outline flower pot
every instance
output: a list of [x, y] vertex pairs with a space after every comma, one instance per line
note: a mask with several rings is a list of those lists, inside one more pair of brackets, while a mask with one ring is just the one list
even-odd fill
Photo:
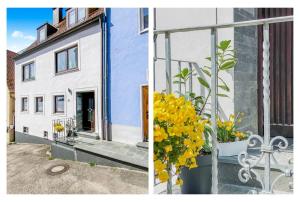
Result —
[[247, 145], [248, 141], [247, 140], [243, 140], [241, 141], [232, 142], [222, 143], [218, 143], [218, 151], [219, 151], [218, 155], [221, 156], [233, 156], [238, 155], [242, 152], [247, 150]]
[[207, 155], [203, 156], [199, 156], [197, 157], [197, 161], [198, 167], [196, 168], [191, 169], [184, 167], [181, 171], [181, 172], [180, 176], [183, 181], [183, 185], [181, 187], [181, 193], [184, 194], [210, 194], [211, 192], [211, 183], [212, 185], [211, 178], [211, 174], [212, 176], [211, 170], [212, 168], [211, 155]]

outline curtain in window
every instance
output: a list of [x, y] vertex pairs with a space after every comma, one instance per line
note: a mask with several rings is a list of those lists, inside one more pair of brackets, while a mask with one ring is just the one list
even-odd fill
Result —
[[66, 51], [62, 51], [64, 52], [57, 53], [57, 69], [56, 71], [58, 72], [63, 71], [67, 69], [66, 66], [67, 68], [67, 53]]
[[55, 96], [55, 112], [64, 112], [64, 96]]
[[71, 69], [79, 67], [77, 65], [77, 51], [78, 53], [77, 47], [75, 47], [68, 50], [68, 63], [69, 61], [68, 68]]

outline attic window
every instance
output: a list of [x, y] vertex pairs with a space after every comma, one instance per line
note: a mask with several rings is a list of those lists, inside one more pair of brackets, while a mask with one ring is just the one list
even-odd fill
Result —
[[68, 26], [69, 28], [82, 21], [86, 18], [86, 8], [74, 8], [69, 10], [67, 16]]
[[46, 40], [46, 27], [45, 27], [39, 30], [39, 41], [41, 42]]
[[139, 28], [140, 33], [146, 32], [148, 29], [148, 8], [140, 8], [139, 11]]

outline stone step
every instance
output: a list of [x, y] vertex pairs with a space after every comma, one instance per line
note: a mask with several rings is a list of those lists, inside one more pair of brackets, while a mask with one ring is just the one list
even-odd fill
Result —
[[79, 136], [77, 137], [80, 137], [87, 138], [95, 140], [99, 140], [100, 138], [98, 133], [91, 132], [79, 131], [75, 133]]

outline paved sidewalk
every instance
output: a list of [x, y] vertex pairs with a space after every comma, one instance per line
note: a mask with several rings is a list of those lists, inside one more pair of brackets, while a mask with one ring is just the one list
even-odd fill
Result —
[[[148, 193], [148, 174], [145, 172], [116, 168], [100, 166], [91, 166], [85, 163], [63, 160], [59, 159], [49, 160], [49, 159], [46, 153], [49, 149], [49, 146], [45, 145], [27, 144], [13, 144], [7, 146], [7, 151], [8, 155], [7, 162], [7, 193], [10, 194], [144, 194]], [[59, 164], [67, 164], [70, 166], [69, 170], [64, 173], [58, 175], [52, 176], [46, 173], [46, 170], [52, 166]]]

